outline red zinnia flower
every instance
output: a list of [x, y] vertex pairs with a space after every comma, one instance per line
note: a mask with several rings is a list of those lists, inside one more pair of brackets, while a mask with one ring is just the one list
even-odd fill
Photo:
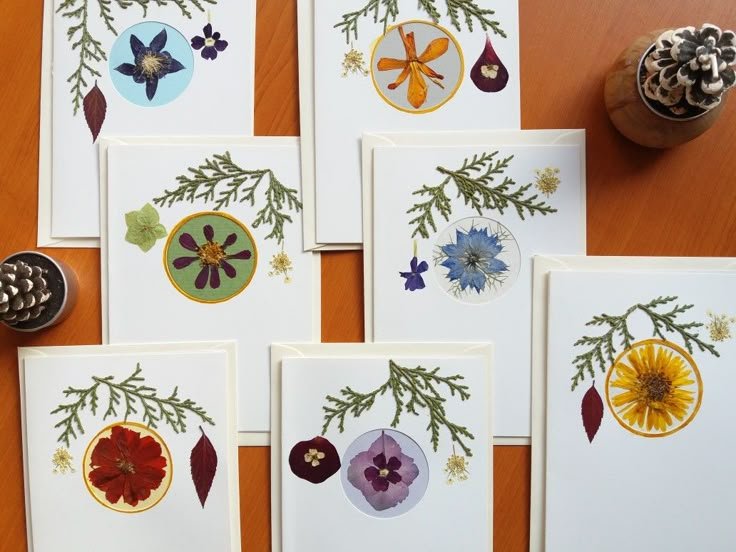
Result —
[[161, 445], [151, 436], [141, 437], [141, 433], [121, 426], [113, 426], [109, 437], [101, 438], [94, 447], [90, 459], [90, 467], [93, 468], [88, 477], [93, 486], [105, 492], [105, 499], [113, 505], [123, 497], [124, 503], [134, 506], [150, 497], [152, 491], [159, 487], [166, 474], [165, 469], [168, 460], [162, 455]]

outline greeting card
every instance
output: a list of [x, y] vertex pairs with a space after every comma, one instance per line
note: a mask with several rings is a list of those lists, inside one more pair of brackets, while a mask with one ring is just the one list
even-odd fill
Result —
[[234, 394], [235, 350], [233, 343], [193, 343], [177, 345], [52, 347], [19, 349], [28, 550], [88, 549], [157, 551], [163, 548], [175, 550], [240, 550], [236, 429], [236, 403]]
[[376, 535], [392, 549], [455, 549], [480, 552], [492, 550], [492, 423], [491, 346], [474, 344], [381, 345], [373, 344], [345, 344], [337, 345], [274, 345], [272, 351], [273, 434], [272, 441], [272, 547], [274, 551], [341, 550], [369, 551], [376, 548]]
[[103, 284], [103, 340], [112, 343], [214, 339], [235, 339], [238, 345], [238, 371], [239, 431], [254, 434], [240, 442], [267, 444], [269, 427], [269, 345], [276, 340], [314, 341], [319, 335], [319, 256], [302, 250], [298, 138], [229, 139], [182, 140], [178, 143], [110, 143], [103, 168], [106, 182], [103, 210], [106, 214], [102, 258]]

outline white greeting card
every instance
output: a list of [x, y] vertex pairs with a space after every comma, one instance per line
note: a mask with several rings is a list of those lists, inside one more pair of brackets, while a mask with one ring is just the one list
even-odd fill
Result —
[[113, 343], [215, 339], [235, 339], [238, 345], [238, 399], [240, 406], [238, 428], [242, 433], [241, 444], [267, 444], [269, 427], [269, 344], [276, 340], [313, 341], [319, 339], [320, 284], [318, 255], [303, 251], [301, 236], [301, 208], [298, 138], [215, 139], [206, 140], [181, 140], [177, 143], [150, 142], [109, 143], [102, 172], [105, 186], [102, 263], [103, 299], [103, 341]]
[[364, 198], [366, 339], [378, 342], [405, 341], [495, 341], [497, 360], [496, 384], [497, 388], [495, 436], [507, 443], [530, 437], [532, 255], [542, 252], [585, 253], [585, 192], [584, 131], [559, 130], [411, 135], [365, 135], [364, 140], [364, 163], [367, 185]]
[[154, 550], [240, 550], [237, 448], [236, 444], [235, 347], [231, 342], [172, 345], [47, 347], [19, 349], [19, 357], [28, 549], [37, 552], [63, 549]]
[[381, 546], [397, 549], [454, 549], [479, 552], [492, 550], [492, 424], [491, 345], [467, 344], [399, 344], [273, 345], [272, 350], [273, 435], [272, 440], [272, 550], [279, 552], [310, 550], [368, 552], [376, 547], [376, 535], [380, 535]]
[[534, 341], [542, 346], [535, 362], [535, 416], [532, 499], [532, 550], [608, 550], [647, 549], [728, 551], [736, 545], [736, 534], [729, 514], [736, 505], [731, 493], [723, 492], [736, 484], [731, 469], [721, 460], [732, 455], [736, 442], [722, 427], [732, 404], [727, 392], [736, 382], [736, 376], [730, 368], [736, 359], [736, 304], [732, 291], [736, 282], [736, 259], [585, 259], [560, 257], [535, 261], [535, 295], [547, 308], [535, 309], [535, 331], [546, 336]]
[[341, 248], [358, 246], [363, 240], [361, 224], [361, 179], [360, 138], [363, 131], [417, 131], [520, 128], [520, 102], [518, 8], [516, 0], [502, 0], [492, 3], [472, 0], [461, 2], [408, 1], [370, 2], [366, 0], [299, 0], [300, 113], [303, 144], [302, 155], [306, 210], [310, 213], [305, 219], [305, 247], [318, 248], [328, 244]]
[[40, 150], [38, 246], [99, 246], [100, 225], [97, 141], [104, 136], [252, 134], [255, 33], [255, 2], [248, 0], [233, 2], [218, 0], [187, 0], [92, 2], [85, 0], [45, 0]]

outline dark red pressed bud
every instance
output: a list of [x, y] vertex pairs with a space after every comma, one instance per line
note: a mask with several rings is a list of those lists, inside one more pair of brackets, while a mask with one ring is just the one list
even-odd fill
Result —
[[315, 484], [322, 483], [337, 472], [341, 466], [339, 454], [333, 445], [325, 438], [318, 436], [308, 441], [302, 441], [293, 446], [289, 455], [289, 464], [292, 472], [298, 477]]
[[486, 43], [482, 53], [470, 71], [470, 75], [471, 79], [478, 89], [484, 92], [497, 92], [505, 88], [508, 82], [509, 76], [508, 72], [493, 48], [488, 34], [486, 37]]

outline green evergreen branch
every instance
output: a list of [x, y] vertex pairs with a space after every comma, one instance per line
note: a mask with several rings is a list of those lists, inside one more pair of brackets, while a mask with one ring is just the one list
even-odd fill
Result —
[[460, 169], [452, 171], [440, 165], [435, 169], [446, 178], [437, 186], [424, 185], [411, 195], [428, 196], [428, 201], [417, 203], [407, 210], [407, 214], [417, 213], [408, 223], [413, 227], [412, 238], [418, 235], [429, 238], [429, 227], [436, 233], [437, 229], [432, 211], [437, 211], [447, 222], [452, 211], [451, 201], [445, 192], [445, 187], [452, 181], [457, 189], [457, 197], [462, 197], [463, 201], [482, 216], [484, 210], [496, 210], [501, 214], [512, 205], [523, 221], [527, 213], [532, 216], [537, 213], [544, 215], [558, 211], [539, 199], [536, 194], [525, 196], [532, 184], [524, 185], [512, 190], [517, 183], [506, 175], [500, 184], [494, 186], [495, 177], [503, 175], [514, 155], [501, 159], [495, 159], [498, 151], [488, 153], [474, 154], [472, 159], [465, 159]]
[[256, 200], [255, 194], [259, 186], [265, 179], [268, 183], [264, 196], [266, 202], [264, 207], [258, 211], [252, 224], [255, 229], [263, 224], [270, 225], [272, 229], [265, 239], [275, 238], [280, 244], [284, 239], [284, 224], [294, 222], [288, 211], [300, 212], [302, 205], [298, 198], [298, 191], [283, 185], [271, 169], [246, 170], [233, 162], [229, 151], [221, 155], [213, 155], [212, 159], [205, 159], [204, 163], [195, 168], [189, 167], [189, 174], [177, 176], [178, 187], [172, 190], [166, 190], [162, 196], [152, 199], [156, 205], [169, 207], [175, 203], [185, 201], [193, 203], [197, 200], [214, 203], [214, 211], [229, 207], [231, 203], [248, 201], [254, 207]]
[[118, 412], [124, 410], [122, 416], [125, 421], [133, 415], [138, 413], [137, 404], [142, 410], [142, 422], [153, 428], [157, 428], [160, 422], [170, 425], [175, 433], [184, 433], [187, 428], [186, 424], [187, 412], [196, 415], [204, 422], [214, 425], [214, 421], [200, 405], [190, 399], [179, 399], [177, 386], [167, 398], [159, 397], [155, 389], [144, 384], [145, 378], [140, 375], [142, 371], [139, 362], [133, 373], [127, 378], [119, 383], [114, 382], [114, 376], [92, 377], [93, 383], [89, 388], [81, 389], [70, 387], [63, 392], [65, 396], [75, 398], [74, 402], [60, 405], [51, 411], [51, 415], [61, 413], [67, 415], [53, 427], [61, 428], [62, 432], [56, 440], [69, 447], [71, 439], [85, 433], [78, 413], [88, 407], [95, 416], [99, 405], [99, 388], [108, 388], [108, 404], [102, 419], [121, 416]]
[[339, 432], [344, 432], [345, 417], [349, 414], [356, 418], [372, 408], [377, 398], [384, 395], [390, 389], [395, 405], [394, 416], [390, 424], [391, 428], [398, 426], [402, 412], [418, 415], [420, 409], [426, 410], [429, 416], [429, 421], [426, 429], [430, 432], [434, 451], [438, 451], [440, 430], [443, 426], [450, 434], [452, 442], [457, 442], [467, 456], [472, 456], [472, 452], [463, 439], [475, 439], [466, 427], [451, 422], [447, 416], [444, 404], [447, 399], [441, 395], [440, 389], [443, 385], [449, 390], [451, 398], [457, 395], [462, 402], [470, 398], [468, 387], [458, 382], [464, 379], [462, 375], [443, 376], [439, 374], [439, 367], [429, 371], [420, 366], [413, 368], [403, 367], [389, 359], [389, 376], [387, 381], [376, 389], [368, 393], [360, 393], [347, 386], [340, 390], [341, 397], [327, 396], [326, 400], [328, 404], [322, 407], [325, 414], [322, 435], [326, 433], [332, 422], [336, 422]]
[[[358, 22], [363, 17], [367, 17], [372, 14], [374, 23], [382, 23], [384, 35], [390, 22], [394, 22], [399, 14], [398, 0], [369, 0], [366, 5], [359, 9], [342, 15], [342, 20], [333, 26], [341, 31], [345, 35], [346, 41], [350, 45], [351, 39], [358, 40]], [[449, 18], [451, 23], [458, 31], [462, 31], [461, 14], [469, 31], [472, 32], [474, 19], [478, 22], [484, 31], [490, 30], [503, 37], [507, 36], [498, 22], [489, 18], [495, 14], [494, 10], [479, 7], [474, 0], [444, 0]], [[439, 22], [441, 15], [436, 6], [436, 0], [418, 0], [418, 7], [424, 10], [435, 23]]]
[[683, 323], [676, 323], [677, 316], [692, 308], [692, 304], [681, 305], [675, 304], [668, 312], [659, 312], [655, 309], [677, 300], [676, 296], [660, 296], [645, 304], [637, 303], [618, 316], [603, 314], [595, 316], [585, 325], [590, 326], [607, 326], [608, 330], [604, 334], [597, 336], [583, 336], [575, 342], [573, 346], [588, 346], [588, 350], [576, 356], [573, 360], [576, 370], [572, 380], [571, 390], [575, 389], [579, 383], [585, 379], [585, 373], [589, 374], [591, 378], [595, 378], [595, 365], [597, 364], [603, 373], [615, 361], [616, 351], [614, 337], [618, 336], [620, 345], [625, 350], [632, 346], [634, 337], [628, 329], [627, 320], [632, 313], [638, 310], [647, 315], [653, 326], [653, 335], [666, 341], [665, 332], [679, 335], [689, 353], [693, 353], [695, 345], [702, 352], [708, 352], [717, 357], [721, 356], [713, 345], [700, 339], [698, 333], [690, 330], [701, 327], [702, 323], [693, 322]]

